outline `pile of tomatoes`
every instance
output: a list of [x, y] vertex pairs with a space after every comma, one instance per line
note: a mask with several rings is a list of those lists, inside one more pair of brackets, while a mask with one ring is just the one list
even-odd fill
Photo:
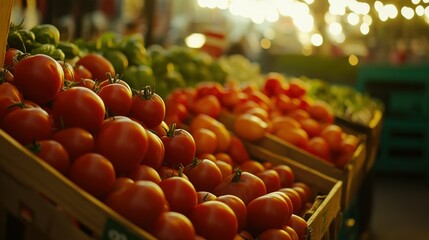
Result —
[[[201, 93], [201, 101], [188, 101], [185, 92], [174, 93], [165, 101], [148, 86], [138, 90], [130, 88], [127, 83], [116, 77], [110, 63], [100, 55], [91, 54], [81, 57], [75, 64], [59, 62], [44, 54], [25, 55], [14, 49], [8, 49], [0, 87], [0, 128], [77, 185], [135, 224], [159, 239], [279, 239], [306, 239], [308, 223], [300, 216], [310, 208], [315, 194], [307, 184], [295, 181], [294, 172], [287, 166], [255, 161], [248, 155], [241, 139], [231, 134], [222, 123], [215, 119], [221, 109], [210, 95]], [[190, 121], [189, 114], [196, 114]]]

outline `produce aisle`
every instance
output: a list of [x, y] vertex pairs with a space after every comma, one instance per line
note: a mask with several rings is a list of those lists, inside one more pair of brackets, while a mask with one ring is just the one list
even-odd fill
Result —
[[[8, 1], [0, 3], [1, 22], [9, 23], [0, 25], [0, 195], [0, 239], [253, 239], [258, 240], [391, 239], [385, 228], [399, 228], [390, 219], [400, 219], [403, 224], [419, 215], [388, 200], [398, 183], [388, 179], [394, 177], [397, 181], [415, 186], [402, 194], [414, 206], [413, 198], [425, 198], [429, 165], [425, 147], [429, 141], [426, 103], [429, 90], [426, 85], [428, 74], [423, 55], [418, 64], [404, 65], [407, 56], [399, 52], [390, 60], [375, 63], [372, 54], [383, 53], [383, 49], [371, 52], [366, 37], [373, 9], [381, 14], [396, 6], [378, 2], [373, 5], [353, 0], [343, 6], [349, 25], [353, 25], [353, 16], [362, 22], [359, 35], [343, 23], [337, 2], [290, 1], [282, 4], [269, 1], [265, 6], [254, 0], [246, 7], [245, 1], [185, 1], [181, 5], [171, 1], [92, 1], [86, 5], [79, 1], [64, 2], [74, 11], [67, 12], [55, 1]], [[250, 10], [249, 5], [264, 8], [264, 17], [258, 18], [237, 10]], [[426, 230], [421, 228], [413, 239], [426, 239]], [[318, 21], [322, 21], [333, 36], [324, 35]], [[406, 19], [408, 7], [400, 12]], [[394, 197], [402, 205], [406, 200]], [[342, 44], [340, 34], [348, 40]]]

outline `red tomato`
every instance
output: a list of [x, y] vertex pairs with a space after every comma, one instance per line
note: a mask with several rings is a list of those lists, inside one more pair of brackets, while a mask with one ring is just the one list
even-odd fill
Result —
[[144, 125], [148, 128], [153, 128], [161, 124], [164, 119], [166, 112], [166, 107], [163, 99], [149, 87], [145, 87], [138, 95], [133, 96], [132, 107], [131, 105], [130, 116], [139, 120], [143, 122]]
[[52, 58], [46, 55], [40, 54], [36, 54], [23, 59], [16, 64], [14, 72], [14, 82], [22, 93], [25, 99], [31, 100], [40, 105], [46, 104], [54, 99], [64, 84], [64, 72], [60, 64]]
[[232, 173], [232, 165], [226, 162], [219, 160], [215, 160], [214, 162], [218, 167], [220, 170], [222, 174], [222, 180], [231, 175]]
[[91, 53], [82, 57], [76, 62], [76, 66], [80, 66], [81, 65], [85, 67], [91, 74], [94, 80], [101, 82], [102, 81], [108, 78], [107, 74], [110, 74], [110, 76], [115, 76], [115, 71], [113, 66], [111, 62], [100, 54], [92, 53]]
[[101, 155], [96, 153], [88, 153], [83, 155], [78, 158], [71, 164], [68, 175], [68, 178], [72, 181], [77, 185], [89, 193], [96, 197], [100, 199], [104, 199], [112, 190], [114, 186], [115, 182], [116, 175], [112, 165], [108, 159]]
[[251, 160], [247, 161], [246, 161], [240, 164], [239, 167], [242, 171], [245, 171], [256, 175], [259, 173], [263, 172], [265, 169], [264, 165], [261, 163], [257, 161]]
[[301, 124], [302, 129], [306, 131], [310, 138], [313, 137], [320, 135], [322, 128], [321, 124], [319, 122], [312, 118], [307, 118], [309, 119], [305, 119], [300, 122]]
[[213, 96], [219, 99], [222, 94], [223, 90], [224, 92], [224, 88], [220, 83], [216, 82], [212, 82], [204, 81], [198, 83], [195, 88], [196, 92], [195, 98], [201, 98], [207, 96]]
[[75, 82], [75, 76], [73, 66], [68, 62], [58, 62], [61, 66], [63, 70], [64, 74], [64, 80], [71, 81], [71, 82]]
[[293, 213], [296, 214], [300, 214], [303, 208], [302, 200], [300, 194], [294, 189], [287, 187], [285, 187], [278, 190], [279, 191], [285, 193], [290, 199], [292, 201], [293, 209]]
[[280, 176], [279, 176], [278, 172], [272, 169], [268, 169], [258, 173], [256, 173], [256, 177], [257, 175], [264, 183], [266, 187], [267, 193], [270, 193], [276, 191], [281, 188]]
[[228, 147], [227, 153], [231, 158], [234, 163], [239, 165], [242, 163], [250, 160], [250, 157], [241, 139], [234, 135], [232, 135], [230, 139], [231, 139], [229, 149]]
[[169, 178], [174, 176], [178, 176], [182, 177], [186, 179], [188, 179], [186, 175], [183, 172], [183, 167], [179, 167], [179, 169], [176, 169], [172, 167], [164, 165], [162, 165], [162, 166], [157, 169], [156, 169], [159, 174], [161, 178], [162, 179]]
[[99, 97], [103, 100], [104, 105], [108, 113], [108, 116], [116, 116], [118, 115], [127, 116], [130, 111], [132, 104], [132, 95], [131, 91], [127, 87], [122, 84], [118, 83], [112, 83], [104, 86], [100, 88], [100, 89], [97, 93]]
[[216, 152], [223, 152], [227, 151], [230, 146], [231, 142], [231, 135], [227, 128], [225, 127], [226, 126], [214, 118], [208, 115], [204, 114], [199, 114], [192, 119], [189, 125], [189, 128], [191, 133], [201, 128], [206, 128], [212, 131], [216, 134], [217, 138], [217, 148]]
[[276, 171], [279, 174], [281, 186], [282, 188], [287, 187], [292, 187], [292, 185], [295, 181], [295, 175], [292, 169], [288, 166], [284, 164], [278, 164], [280, 165], [273, 166], [272, 169]]
[[190, 181], [182, 177], [175, 176], [163, 179], [159, 184], [164, 193], [166, 199], [170, 206], [170, 210], [181, 213], [185, 215], [189, 215], [192, 210], [197, 204], [198, 198], [196, 189]]
[[299, 240], [298, 234], [296, 232], [292, 227], [286, 225], [286, 227], [285, 225], [282, 229], [289, 233], [289, 236], [290, 234], [292, 240]]
[[130, 178], [134, 181], [145, 180], [152, 181], [158, 184], [162, 181], [160, 176], [158, 172], [153, 168], [149, 166], [142, 164], [141, 164], [132, 171], [130, 172], [129, 177]]
[[165, 136], [169, 130], [169, 125], [164, 121], [162, 121], [161, 124], [155, 127], [151, 128], [148, 128], [151, 130], [159, 137]]
[[316, 101], [315, 101], [307, 107], [307, 111], [313, 119], [319, 121], [328, 123], [332, 123], [334, 119], [334, 118], [331, 107], [325, 102], [318, 100]]
[[214, 118], [216, 118], [220, 115], [221, 111], [221, 104], [218, 98], [212, 95], [207, 95], [202, 97], [201, 97], [192, 102], [190, 109], [195, 115], [201, 114], [205, 114], [210, 116]]
[[256, 141], [261, 139], [264, 137], [268, 127], [268, 124], [258, 117], [247, 113], [245, 113], [237, 116], [234, 121], [233, 126], [234, 133], [239, 137], [245, 140], [252, 141]]
[[[228, 153], [222, 152], [218, 152], [213, 155], [214, 156], [214, 160], [213, 161], [219, 160], [227, 163], [233, 165], [233, 161], [231, 157]], [[209, 157], [211, 156], [206, 156], [208, 157], [204, 157], [210, 160], [213, 160]]]
[[166, 102], [165, 107], [166, 105], [166, 111], [165, 115], [170, 117], [175, 116], [182, 122], [186, 121], [188, 119], [189, 115], [189, 111], [184, 104], [180, 103], [174, 103], [174, 105], [171, 103], [167, 104]]
[[239, 198], [237, 196], [226, 194], [228, 195], [223, 195], [218, 197], [214, 200], [219, 201], [220, 201], [224, 203], [230, 207], [233, 211], [234, 212], [237, 219], [238, 227], [238, 231], [241, 231], [245, 229], [247, 218], [247, 208], [243, 201]]
[[199, 159], [195, 158], [190, 165], [185, 167], [184, 172], [189, 179], [189, 180], [194, 186], [197, 191], [207, 191], [211, 192], [214, 188], [222, 182], [222, 173], [218, 166], [212, 161], [207, 159]]
[[49, 138], [51, 134], [52, 130], [52, 125], [51, 120], [48, 114], [44, 109], [31, 107], [29, 108], [21, 108], [14, 110], [6, 115], [3, 119], [1, 124], [1, 128], [12, 137], [16, 140], [23, 145], [30, 144], [34, 141], [44, 140]]
[[194, 227], [191, 222], [186, 216], [182, 214], [177, 212], [170, 211], [168, 212], [163, 212], [160, 216], [156, 221], [154, 225], [150, 230], [151, 234], [158, 239], [167, 240], [186, 240], [195, 239], [196, 236]]
[[329, 161], [331, 160], [330, 153], [330, 147], [325, 139], [321, 137], [315, 136], [317, 137], [314, 137], [309, 140], [305, 149], [312, 154], [323, 159], [327, 161]]
[[241, 92], [241, 90], [229, 88], [230, 89], [225, 89], [220, 98], [221, 105], [227, 109], [231, 111], [233, 110], [235, 106], [240, 104], [240, 103], [245, 101], [247, 98], [247, 94]]
[[177, 166], [181, 164], [185, 166], [191, 163], [195, 156], [196, 152], [196, 147], [195, 142], [191, 134], [187, 131], [183, 129], [176, 129], [175, 124], [173, 124], [170, 128], [166, 136], [160, 137], [163, 143], [165, 148], [164, 162], [173, 166]]
[[67, 174], [70, 165], [69, 156], [64, 147], [58, 142], [54, 140], [42, 140], [36, 142], [33, 144], [28, 146], [29, 149], [39, 157], [62, 174], [65, 175]]
[[204, 128], [200, 128], [195, 131], [192, 132], [192, 135], [195, 141], [196, 147], [196, 154], [198, 155], [206, 153], [213, 154], [214, 154], [217, 149], [217, 138], [216, 134], [212, 131], [208, 129]]
[[256, 234], [260, 233], [266, 230], [275, 228], [279, 229], [285, 225], [286, 225], [290, 218], [292, 212], [289, 208], [288, 204], [280, 195], [276, 194], [267, 194], [254, 199], [247, 204], [247, 228]]
[[264, 82], [262, 86], [261, 91], [269, 97], [276, 96], [281, 94], [288, 88], [288, 84], [287, 84], [283, 75], [279, 73], [275, 72], [271, 72], [266, 75]]
[[96, 93], [89, 89], [84, 87], [77, 86], [59, 93], [55, 98], [53, 104], [53, 112], [52, 112], [55, 124], [58, 128], [81, 127], [92, 133], [96, 132], [100, 127], [103, 122], [105, 115], [105, 107], [103, 101]]
[[331, 151], [338, 152], [341, 148], [341, 147], [343, 140], [343, 133], [342, 128], [337, 125], [333, 124], [330, 124], [323, 129], [320, 135], [321, 137], [325, 139]]
[[225, 195], [227, 194], [231, 194], [236, 196], [243, 200], [244, 203], [247, 204], [252, 200], [267, 193], [266, 188], [263, 181], [258, 177], [248, 172], [243, 172], [237, 169], [234, 173], [222, 181], [222, 183], [217, 186], [212, 192], [217, 196]]
[[14, 71], [14, 68], [19, 61], [20, 61], [23, 56], [24, 58], [24, 53], [21, 51], [17, 49], [13, 48], [8, 48], [6, 51], [4, 58], [4, 67], [9, 70], [13, 75]]
[[302, 109], [297, 109], [288, 113], [287, 116], [291, 117], [298, 121], [299, 122], [303, 121], [305, 119], [311, 118], [311, 117], [308, 112]]
[[294, 78], [290, 80], [289, 84], [289, 88], [287, 92], [288, 96], [296, 98], [299, 98], [303, 96], [307, 93], [308, 89], [308, 85], [302, 80], [298, 78]]
[[274, 195], [276, 194], [282, 197], [286, 202], [290, 211], [288, 212], [290, 213], [287, 217], [286, 215], [287, 219], [288, 217], [289, 219], [293, 212], [293, 203], [289, 196], [285, 193], [281, 191], [280, 192], [280, 188], [279, 190], [269, 193], [266, 195], [274, 194]]
[[93, 91], [96, 91], [96, 82], [94, 80], [86, 78], [82, 78], [80, 82], [76, 85], [78, 86], [85, 87]]
[[268, 229], [259, 234], [258, 239], [261, 240], [280, 240], [278, 239], [287, 240], [293, 240], [293, 239], [288, 232], [282, 229]]
[[75, 127], [70, 128], [62, 129], [55, 132], [51, 135], [51, 139], [55, 140], [62, 144], [62, 145], [66, 150], [70, 158], [71, 163], [78, 157], [86, 153], [93, 152], [95, 148], [95, 141], [92, 134], [90, 134], [86, 129]]
[[287, 95], [281, 94], [282, 95], [278, 95], [271, 98], [273, 99], [271, 100], [276, 108], [280, 110], [282, 113], [287, 114], [299, 108], [299, 105]]
[[146, 181], [142, 180], [134, 183], [127, 184], [123, 187], [109, 194], [105, 201], [106, 205], [108, 206], [127, 219], [145, 230], [152, 229], [161, 214], [168, 211], [168, 205], [161, 187], [151, 181]]
[[19, 91], [16, 86], [10, 83], [6, 82], [0, 84], [0, 121], [10, 110], [10, 106], [16, 103], [22, 102], [23, 99]]
[[221, 239], [226, 240], [233, 240], [238, 231], [237, 219], [232, 209], [226, 204], [222, 202], [218, 201], [206, 201], [195, 206], [190, 216], [190, 219], [194, 226], [197, 234], [209, 240], [217, 240]]
[[299, 187], [303, 188], [306, 193], [307, 197], [308, 196], [310, 197], [307, 199], [311, 199], [314, 198], [312, 189], [309, 186], [309, 185], [303, 182], [294, 182], [292, 187], [294, 188], [295, 187]]
[[273, 134], [277, 135], [276, 136], [287, 142], [303, 149], [306, 147], [309, 140], [309, 136], [308, 135], [303, 129], [299, 128], [291, 128], [289, 129], [281, 129]]
[[210, 192], [204, 191], [197, 191], [198, 203], [199, 204], [203, 202], [215, 200], [217, 199], [217, 196]]
[[152, 167], [155, 169], [159, 168], [162, 164], [164, 158], [165, 152], [164, 144], [162, 142], [160, 138], [155, 133], [150, 130], [146, 130], [147, 135], [148, 139], [148, 149], [141, 163]]
[[115, 181], [114, 185], [111, 192], [118, 190], [124, 187], [129, 184], [133, 184], [134, 182], [131, 178], [125, 177], [117, 177]]
[[287, 225], [293, 228], [297, 234], [299, 239], [299, 240], [303, 240], [307, 239], [308, 233], [309, 235], [308, 229], [308, 225], [306, 221], [301, 217], [297, 215], [293, 214], [292, 215]]
[[97, 134], [95, 141], [96, 151], [109, 159], [112, 163], [118, 175], [126, 174], [134, 170], [142, 161], [148, 149], [148, 139], [146, 131], [141, 125], [134, 121], [125, 117], [123, 118], [114, 119], [107, 121], [105, 121]]
[[297, 186], [293, 186], [292, 189], [294, 190], [300, 195], [302, 206], [305, 206], [309, 200], [310, 198], [310, 197], [307, 192], [303, 187]]
[[285, 116], [281, 115], [280, 116], [276, 116], [272, 118], [271, 122], [272, 126], [272, 132], [274, 132], [274, 133], [282, 129], [301, 128], [301, 124], [295, 119], [289, 116]]
[[75, 75], [74, 81], [77, 82], [81, 82], [83, 78], [84, 79], [93, 79], [93, 77], [91, 73], [87, 68], [82, 65], [78, 65], [74, 67], [74, 77]]

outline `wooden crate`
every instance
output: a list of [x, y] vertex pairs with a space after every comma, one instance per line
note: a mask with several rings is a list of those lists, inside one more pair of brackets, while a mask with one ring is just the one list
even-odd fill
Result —
[[[30, 227], [25, 229], [31, 232], [25, 234], [31, 236], [37, 240], [34, 229], [51, 239], [126, 239], [124, 238], [111, 238], [115, 236], [122, 236], [128, 239], [154, 239], [151, 235], [122, 217], [103, 203], [77, 186], [46, 163], [17, 142], [0, 129], [0, 174], [1, 178], [0, 191], [2, 197], [0, 201], [0, 208], [3, 214], [2, 219], [5, 223], [5, 215], [10, 214], [14, 216]], [[80, 228], [75, 224], [79, 223]]]
[[341, 201], [343, 182], [328, 176], [307, 166], [296, 161], [293, 161], [285, 157], [272, 152], [255, 144], [249, 143], [246, 146], [251, 157], [256, 160], [263, 161], [268, 161], [274, 164], [287, 164], [294, 172], [296, 180], [297, 181], [303, 182], [310, 186], [313, 192], [326, 196], [321, 204], [307, 221], [309, 228], [309, 235], [307, 240], [337, 239], [337, 236], [341, 222]]
[[[353, 199], [358, 193], [360, 186], [365, 174], [365, 167], [366, 151], [365, 136], [359, 135], [361, 141], [351, 160], [349, 162], [343, 169], [338, 168], [332, 164], [317, 157], [271, 134], [266, 134], [264, 138], [256, 142], [243, 141], [246, 147], [255, 144], [262, 148], [284, 157], [284, 162], [287, 164], [298, 162], [302, 164], [327, 175], [327, 176], [343, 181], [342, 209], [347, 209]], [[235, 117], [231, 114], [223, 111], [218, 120], [231, 130]], [[356, 135], [359, 134], [348, 128], [346, 132], [351, 132]]]

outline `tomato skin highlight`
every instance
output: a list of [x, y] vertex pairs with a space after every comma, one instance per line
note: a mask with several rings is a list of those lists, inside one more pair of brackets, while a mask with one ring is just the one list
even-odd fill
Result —
[[30, 150], [31, 150], [39, 157], [63, 175], [67, 175], [70, 165], [69, 155], [64, 147], [58, 142], [54, 140], [41, 140], [29, 146]]
[[183, 129], [177, 128], [175, 124], [172, 124], [166, 136], [162, 136], [161, 139], [164, 145], [165, 149], [164, 163], [169, 165], [178, 167], [181, 163], [184, 167], [185, 166], [191, 163], [195, 156], [196, 152], [196, 145], [194, 140], [191, 134], [187, 131]]
[[71, 163], [78, 157], [86, 153], [93, 152], [95, 148], [95, 141], [93, 135], [83, 128], [74, 127], [72, 128], [61, 129], [55, 132], [51, 135], [51, 139], [55, 140], [62, 144], [62, 145], [66, 150], [69, 155]]
[[155, 223], [154, 227], [150, 231], [151, 234], [158, 239], [169, 240], [184, 240], [195, 239], [196, 235], [195, 230], [189, 218], [182, 214], [176, 212], [171, 211], [162, 213]]
[[166, 199], [169, 204], [171, 212], [172, 211], [181, 213], [185, 215], [189, 215], [190, 213], [197, 204], [198, 199], [196, 190], [190, 181], [182, 177], [176, 176], [171, 177], [163, 179], [159, 184], [164, 193]]
[[80, 66], [81, 65], [85, 67], [91, 74], [93, 79], [100, 82], [108, 78], [106, 74], [110, 74], [110, 76], [115, 76], [115, 71], [113, 66], [111, 62], [106, 58], [99, 54], [94, 53], [90, 53], [82, 57], [76, 62], [76, 66]]

